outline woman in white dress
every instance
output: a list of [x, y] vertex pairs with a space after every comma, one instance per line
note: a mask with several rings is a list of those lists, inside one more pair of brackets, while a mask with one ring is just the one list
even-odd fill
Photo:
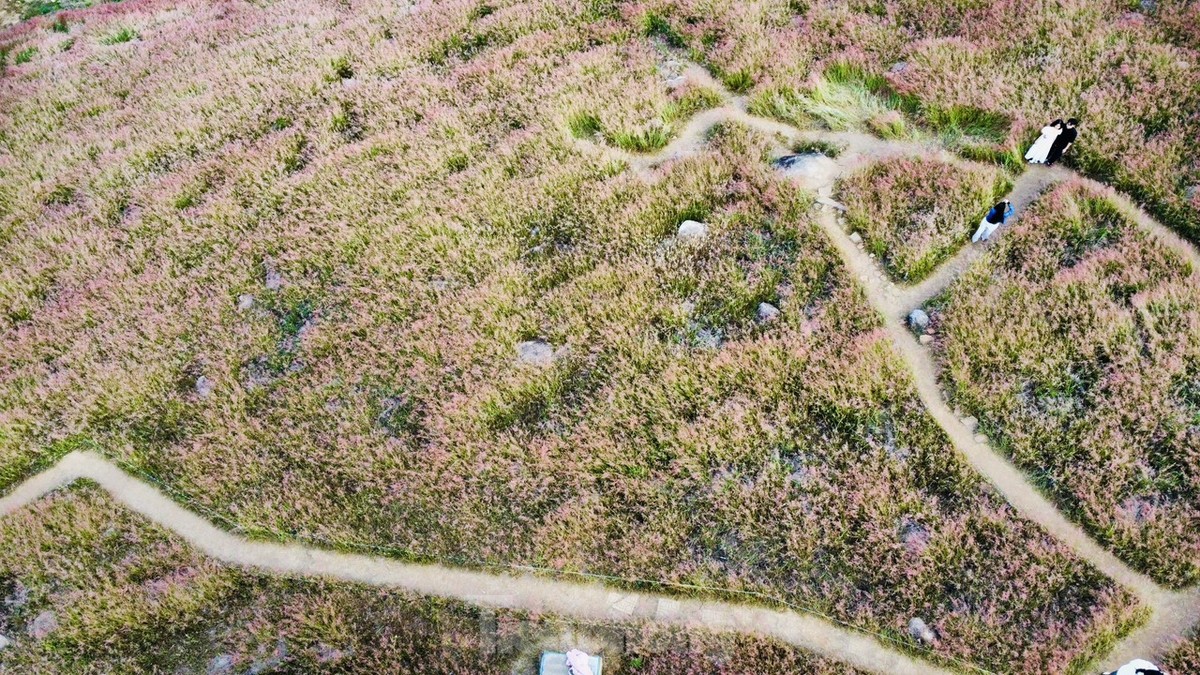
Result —
[[1049, 153], [1054, 142], [1063, 130], [1064, 124], [1061, 119], [1057, 119], [1041, 129], [1041, 135], [1029, 149], [1025, 155], [1025, 159], [1032, 163], [1045, 164]]

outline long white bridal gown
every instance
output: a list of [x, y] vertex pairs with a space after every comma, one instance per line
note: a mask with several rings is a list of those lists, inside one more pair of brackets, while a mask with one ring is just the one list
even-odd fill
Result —
[[1047, 125], [1041, 129], [1041, 134], [1025, 155], [1026, 160], [1032, 163], [1044, 164], [1051, 148], [1061, 131], [1058, 127]]

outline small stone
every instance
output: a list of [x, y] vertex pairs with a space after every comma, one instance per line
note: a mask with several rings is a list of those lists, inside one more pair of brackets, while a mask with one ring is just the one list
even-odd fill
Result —
[[977, 418], [973, 416], [969, 416], [962, 419], [962, 423], [969, 431], [974, 432], [978, 426], [978, 422]]
[[699, 221], [691, 220], [686, 220], [678, 227], [678, 237], [683, 240], [698, 240], [704, 238], [708, 232], [708, 225]]
[[439, 279], [433, 279], [429, 282], [432, 289], [437, 292], [442, 292], [446, 291], [449, 287], [449, 283], [447, 280], [438, 278]]
[[714, 331], [707, 329], [701, 329], [696, 332], [696, 339], [698, 346], [705, 349], [714, 350], [719, 349], [721, 342], [720, 336]]
[[827, 197], [819, 197], [816, 201], [817, 203], [843, 212], [847, 211], [847, 207], [843, 204], [837, 201]]
[[234, 657], [229, 654], [221, 654], [210, 659], [206, 668], [207, 675], [225, 675], [234, 671]]
[[936, 635], [932, 629], [927, 626], [923, 619], [916, 617], [910, 619], [908, 627], [910, 635], [915, 639], [925, 645], [933, 645], [936, 641]]
[[858, 232], [854, 232], [849, 235], [850, 241], [857, 245], [864, 243], [862, 237]]
[[58, 628], [57, 615], [52, 611], [44, 611], [35, 618], [27, 628], [27, 633], [34, 639], [41, 640]]
[[907, 318], [908, 324], [912, 329], [919, 332], [923, 332], [928, 328], [930, 320], [926, 312], [918, 308], [911, 311]]
[[822, 197], [832, 197], [833, 191], [832, 186], [823, 186], [818, 189], [818, 195]]
[[12, 645], [12, 640], [7, 637], [3, 635], [0, 635], [0, 651], [1, 651]]
[[542, 367], [550, 366], [553, 361], [554, 355], [553, 346], [542, 340], [521, 341], [517, 346], [518, 360], [522, 363]]
[[1185, 189], [1184, 194], [1187, 200], [1191, 201], [1195, 201], [1200, 194], [1200, 184], [1192, 185]]
[[283, 278], [275, 269], [268, 267], [265, 276], [265, 286], [268, 290], [275, 291], [283, 287]]
[[202, 399], [207, 399], [212, 393], [215, 386], [214, 382], [206, 376], [202, 375], [197, 378], [195, 385], [195, 389], [198, 396]]
[[781, 313], [779, 309], [770, 303], [763, 302], [758, 305], [757, 312], [758, 319], [761, 321], [770, 321], [776, 319]]
[[988, 439], [986, 435], [982, 434], [975, 434], [974, 437], [975, 442], [980, 443], [987, 443]]
[[666, 85], [668, 89], [676, 89], [683, 86], [687, 81], [686, 77], [682, 75], [677, 75], [666, 79]]
[[237, 307], [240, 311], [245, 311], [250, 309], [254, 306], [255, 298], [252, 294], [243, 294], [238, 296]]
[[934, 339], [931, 335], [925, 334], [919, 335], [919, 340], [920, 344], [924, 345], [928, 345], [932, 343]]
[[901, 60], [893, 64], [889, 69], [889, 73], [898, 73], [902, 72], [908, 68], [908, 62]]
[[1141, 0], [1140, 5], [1143, 12], [1149, 14], [1154, 13], [1157, 9], [1157, 0]]

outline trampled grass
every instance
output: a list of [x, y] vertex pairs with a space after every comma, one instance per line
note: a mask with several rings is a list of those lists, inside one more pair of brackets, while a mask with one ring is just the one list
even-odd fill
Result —
[[874, 253], [893, 277], [899, 281], [916, 282], [924, 278], [968, 241], [979, 221], [991, 206], [1010, 190], [1012, 183], [1003, 171], [920, 158], [897, 158], [876, 163], [838, 182], [839, 198], [848, 206], [847, 219], [849, 227], [863, 235], [867, 249]]
[[11, 672], [230, 673], [254, 672], [425, 673], [506, 673], [532, 671], [542, 650], [561, 650], [582, 646], [606, 658], [606, 672], [667, 673], [708, 673], [725, 661], [757, 673], [780, 666], [829, 675], [853, 671], [831, 661], [763, 639], [615, 622], [591, 624], [509, 610], [485, 610], [451, 601], [330, 581], [271, 578], [213, 563], [167, 532], [125, 511], [96, 488], [84, 484], [59, 491], [0, 523], [0, 631], [13, 642], [0, 652], [0, 669]]
[[[940, 636], [935, 654], [999, 669], [1060, 669], [1123, 625], [1135, 604], [1129, 595], [1013, 512], [967, 468], [923, 409], [880, 324], [808, 212], [811, 198], [772, 175], [767, 143], [734, 126], [716, 130], [709, 151], [663, 166], [644, 182], [569, 138], [596, 132], [640, 150], [663, 143], [645, 130], [681, 120], [698, 105], [664, 83], [660, 56], [641, 34], [642, 7], [596, 3], [321, 3], [305, 0], [211, 5], [160, 0], [131, 0], [70, 15], [69, 35], [44, 18], [4, 32], [0, 43], [15, 50], [38, 46], [38, 57], [0, 77], [5, 136], [0, 165], [0, 460], [6, 487], [74, 443], [102, 448], [255, 536], [384, 547], [395, 555], [455, 563], [512, 563], [759, 591], [904, 640], [909, 619], [920, 615]], [[793, 26], [790, 10], [747, 3], [688, 31], [722, 73], [751, 72], [755, 87], [770, 84], [753, 63], [790, 52], [807, 73], [806, 42], [731, 38], [754, 28]], [[709, 237], [689, 244], [672, 236], [685, 218], [708, 222]], [[539, 365], [519, 362], [518, 344], [543, 341], [554, 357]], [[126, 28], [139, 39], [106, 46], [101, 40]], [[782, 310], [774, 321], [757, 318], [762, 302]]]
[[1200, 392], [1196, 385], [1200, 360], [1200, 292], [1195, 273], [1182, 258], [1152, 239], [1101, 195], [1076, 185], [1065, 185], [1038, 201], [991, 252], [947, 293], [933, 319], [954, 402], [978, 417], [982, 426], [1102, 541], [1134, 565], [1171, 584], [1195, 583], [1199, 534], [1192, 528], [1200, 502], [1196, 450], [1200, 441]]

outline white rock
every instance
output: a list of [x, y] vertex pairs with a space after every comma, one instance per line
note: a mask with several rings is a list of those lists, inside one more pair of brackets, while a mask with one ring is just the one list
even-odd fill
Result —
[[253, 307], [255, 300], [255, 296], [248, 294], [243, 294], [238, 296], [237, 307], [238, 309], [243, 311], [248, 310]]
[[44, 611], [35, 618], [26, 629], [31, 638], [41, 640], [58, 628], [57, 615], [52, 611]]
[[973, 439], [978, 443], [987, 443], [988, 439], [986, 435], [982, 434], [976, 434]]
[[552, 346], [543, 340], [532, 340], [522, 342], [517, 345], [518, 360], [522, 363], [542, 367], [549, 366], [553, 362], [554, 356], [554, 350]]
[[934, 340], [932, 336], [927, 334], [922, 334], [924, 335], [919, 336], [919, 340], [920, 344], [925, 345], [931, 344]]
[[7, 637], [3, 635], [0, 635], [0, 651], [1, 651], [12, 645], [12, 640]]
[[850, 241], [857, 245], [862, 244], [863, 240], [860, 234], [856, 232], [852, 232], [849, 236]]
[[665, 83], [668, 89], [676, 89], [686, 84], [687, 80], [685, 76], [681, 75], [671, 77], [667, 78]]
[[843, 204], [837, 201], [827, 197], [818, 197], [816, 201], [817, 203], [843, 212], [847, 211], [847, 207]]
[[978, 422], [977, 418], [973, 416], [969, 416], [962, 419], [962, 423], [969, 431], [974, 432], [978, 426]]
[[704, 238], [708, 232], [708, 225], [699, 221], [691, 220], [686, 220], [678, 227], [678, 237], [683, 240], [698, 240]]
[[913, 330], [923, 331], [928, 327], [930, 320], [926, 312], [919, 308], [912, 310], [908, 316], [908, 324]]
[[779, 309], [770, 303], [763, 302], [758, 305], [757, 315], [760, 321], [768, 321], [776, 319], [781, 313]]
[[216, 384], [209, 378], [206, 376], [202, 375], [197, 378], [195, 385], [196, 392], [201, 399], [206, 399], [211, 395]]
[[911, 636], [915, 639], [926, 645], [930, 645], [936, 642], [936, 635], [932, 629], [927, 626], [923, 619], [916, 617], [910, 619], [908, 629]]
[[805, 153], [781, 157], [774, 161], [775, 166], [781, 170], [790, 178], [796, 181], [804, 187], [814, 190], [832, 184], [840, 172], [839, 166], [835, 160], [820, 153]]

